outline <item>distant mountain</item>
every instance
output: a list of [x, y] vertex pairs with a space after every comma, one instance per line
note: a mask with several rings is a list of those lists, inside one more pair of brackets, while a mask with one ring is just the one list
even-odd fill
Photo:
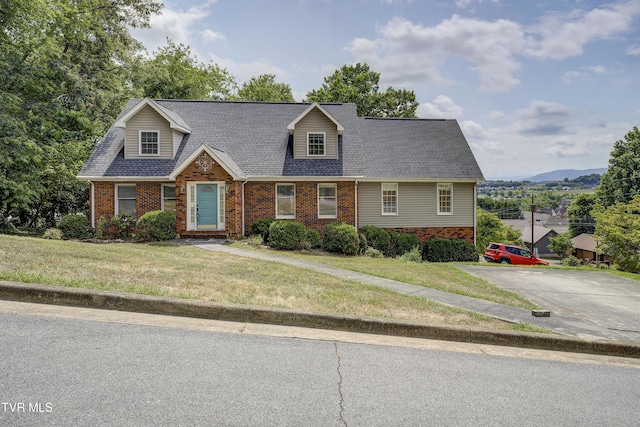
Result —
[[580, 170], [571, 169], [557, 170], [545, 173], [539, 174], [529, 178], [523, 179], [529, 181], [539, 183], [539, 182], [558, 181], [563, 181], [566, 177], [570, 180], [583, 176], [587, 175], [596, 174], [602, 175], [606, 172], [607, 168], [600, 168], [596, 169], [592, 169]]

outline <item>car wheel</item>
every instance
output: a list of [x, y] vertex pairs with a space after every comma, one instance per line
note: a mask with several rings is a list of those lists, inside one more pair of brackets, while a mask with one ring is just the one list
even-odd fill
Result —
[[500, 261], [501, 264], [510, 264], [510, 260], [506, 258], [502, 258]]

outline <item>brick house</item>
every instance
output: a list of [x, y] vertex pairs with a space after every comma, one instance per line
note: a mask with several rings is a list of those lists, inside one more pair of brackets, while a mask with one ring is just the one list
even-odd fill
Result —
[[236, 237], [249, 234], [251, 223], [261, 218], [294, 219], [321, 232], [326, 224], [340, 220], [355, 226], [374, 225], [390, 230], [413, 233], [424, 240], [433, 236], [464, 239], [473, 243], [475, 238], [476, 186], [484, 178], [456, 120], [388, 119], [357, 117], [355, 104], [280, 103], [165, 100], [146, 99], [130, 101], [96, 148], [78, 175], [78, 179], [90, 182], [91, 224], [95, 227], [99, 218], [128, 213], [138, 216], [153, 210], [175, 211], [177, 233], [183, 237]]

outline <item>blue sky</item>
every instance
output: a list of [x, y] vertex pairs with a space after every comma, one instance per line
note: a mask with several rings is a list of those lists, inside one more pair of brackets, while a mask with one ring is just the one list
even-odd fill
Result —
[[420, 118], [457, 118], [486, 178], [525, 177], [557, 169], [582, 169], [606, 167], [613, 144], [635, 126], [640, 126], [640, 0], [599, 1], [583, 0], [188, 0], [166, 0], [162, 15], [152, 17], [150, 29], [134, 29], [133, 34], [151, 52], [165, 44], [166, 37], [189, 46], [202, 62], [212, 61], [229, 70], [241, 83], [256, 75], [274, 73], [278, 81], [289, 84], [297, 101], [302, 101], [308, 91], [321, 87], [324, 78], [346, 63], [366, 62], [381, 75], [381, 91], [390, 86], [412, 90], [417, 94]]

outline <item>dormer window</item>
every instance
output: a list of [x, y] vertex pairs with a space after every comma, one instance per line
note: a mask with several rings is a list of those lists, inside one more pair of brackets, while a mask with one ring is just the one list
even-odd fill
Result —
[[159, 131], [140, 131], [139, 136], [139, 154], [142, 156], [159, 156]]
[[309, 132], [307, 135], [307, 156], [325, 156], [325, 133], [313, 133]]

